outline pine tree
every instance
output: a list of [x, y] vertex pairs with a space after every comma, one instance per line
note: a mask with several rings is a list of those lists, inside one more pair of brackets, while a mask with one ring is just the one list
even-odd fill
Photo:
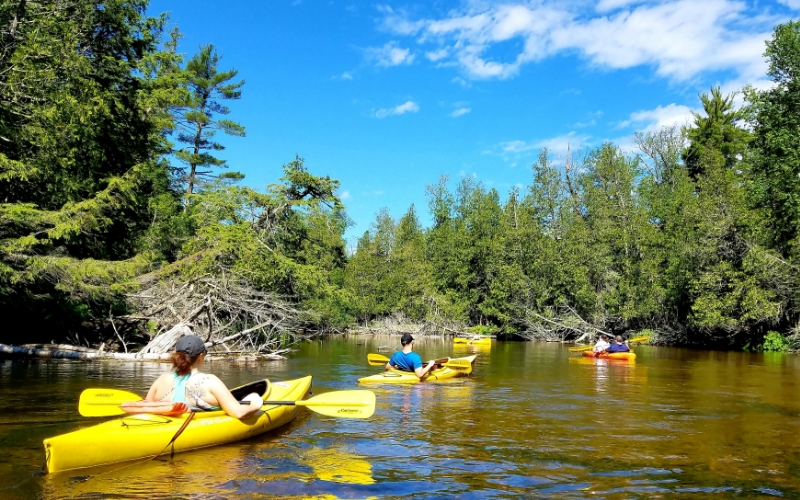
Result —
[[735, 92], [723, 97], [719, 87], [712, 87], [709, 95], [703, 92], [700, 96], [705, 114], [694, 113], [694, 124], [685, 130], [686, 135], [690, 142], [683, 154], [685, 164], [691, 176], [695, 179], [704, 174], [704, 166], [710, 164], [718, 164], [733, 170], [741, 161], [747, 150], [747, 146], [750, 139], [750, 133], [739, 125], [745, 116], [744, 110], [734, 108]]
[[226, 161], [215, 156], [212, 152], [224, 150], [224, 145], [212, 139], [218, 130], [231, 136], [244, 137], [245, 127], [235, 122], [217, 117], [229, 115], [231, 110], [219, 101], [240, 98], [245, 81], [231, 82], [238, 74], [238, 70], [218, 71], [220, 57], [212, 44], [201, 47], [199, 52], [186, 65], [186, 73], [188, 93], [185, 102], [177, 109], [179, 130], [177, 142], [189, 145], [174, 152], [180, 161], [189, 167], [182, 171], [186, 185], [187, 205], [191, 196], [200, 184], [216, 178], [239, 180], [243, 178], [242, 174], [233, 172], [217, 175], [214, 169], [227, 168]]
[[775, 84], [773, 88], [764, 91], [746, 90], [746, 96], [751, 106], [750, 112], [753, 129], [755, 158], [752, 166], [753, 182], [752, 189], [757, 205], [767, 211], [772, 242], [784, 256], [796, 260], [800, 255], [800, 243], [798, 239], [800, 232], [800, 22], [794, 21], [776, 26], [772, 40], [768, 41], [765, 55], [769, 61], [768, 74]]

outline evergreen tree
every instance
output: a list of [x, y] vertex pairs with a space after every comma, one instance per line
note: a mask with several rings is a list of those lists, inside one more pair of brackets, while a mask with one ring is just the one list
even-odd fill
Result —
[[683, 155], [690, 175], [695, 178], [704, 174], [704, 166], [709, 164], [720, 165], [732, 170], [739, 165], [747, 150], [747, 145], [750, 139], [750, 133], [739, 125], [745, 116], [745, 111], [734, 109], [735, 92], [723, 97], [719, 87], [713, 87], [709, 94], [704, 93], [700, 95], [705, 115], [694, 113], [694, 124], [686, 130], [686, 135], [690, 142]]
[[748, 90], [746, 96], [751, 105], [750, 114], [753, 128], [755, 157], [752, 167], [753, 183], [752, 187], [757, 206], [766, 210], [772, 242], [783, 255], [795, 260], [798, 256], [798, 232], [800, 228], [800, 22], [792, 21], [776, 26], [772, 40], [768, 41], [765, 55], [769, 61], [768, 74], [775, 84], [773, 88], [764, 91]]
[[188, 146], [176, 151], [175, 156], [189, 168], [182, 170], [186, 185], [187, 200], [194, 192], [199, 183], [218, 178], [240, 180], [244, 176], [237, 172], [215, 175], [215, 168], [227, 168], [226, 161], [214, 156], [213, 152], [224, 150], [224, 146], [212, 139], [218, 130], [228, 135], [242, 137], [246, 134], [244, 127], [236, 122], [218, 117], [230, 114], [230, 109], [219, 101], [240, 98], [245, 81], [231, 82], [238, 74], [237, 70], [219, 72], [218, 67], [221, 58], [212, 45], [201, 46], [200, 51], [186, 64], [186, 73], [188, 93], [185, 102], [177, 109], [179, 130], [177, 141]]
[[54, 3], [28, 2], [5, 3], [0, 10], [3, 39], [0, 57], [0, 204], [0, 311], [26, 323], [26, 333], [50, 319], [69, 329], [90, 318], [95, 307], [105, 317], [116, 292], [126, 289], [126, 280], [149, 264], [150, 255], [135, 253], [141, 248], [137, 238], [151, 223], [150, 201], [163, 195], [169, 198], [169, 176], [165, 163], [157, 159], [165, 144], [163, 135], [171, 120], [164, 121], [169, 104], [177, 95], [176, 87], [164, 79], [153, 63], [157, 58], [165, 62], [174, 56], [157, 50], [165, 20], [145, 16], [146, 0], [77, 0]]

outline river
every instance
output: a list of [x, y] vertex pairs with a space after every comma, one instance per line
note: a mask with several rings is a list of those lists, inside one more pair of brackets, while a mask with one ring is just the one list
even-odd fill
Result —
[[358, 386], [357, 379], [380, 370], [365, 363], [368, 352], [388, 355], [399, 346], [399, 337], [362, 337], [300, 343], [286, 361], [243, 362], [209, 361], [205, 367], [232, 387], [263, 377], [275, 381], [314, 375], [313, 394], [346, 389], [373, 389], [377, 396], [376, 414], [368, 420], [337, 419], [302, 410], [293, 422], [270, 433], [246, 441], [175, 455], [125, 467], [114, 466], [44, 475], [42, 439], [92, 424], [76, 412], [79, 393], [88, 387], [112, 387], [144, 394], [151, 382], [169, 366], [157, 363], [46, 361], [0, 361], [0, 499], [304, 498], [740, 498], [800, 498], [800, 357], [795, 355], [725, 352], [638, 346], [636, 363], [588, 359], [570, 354], [562, 344], [495, 341], [491, 347], [455, 346], [439, 338], [419, 339], [415, 347], [424, 359], [479, 353], [471, 377], [411, 386]]

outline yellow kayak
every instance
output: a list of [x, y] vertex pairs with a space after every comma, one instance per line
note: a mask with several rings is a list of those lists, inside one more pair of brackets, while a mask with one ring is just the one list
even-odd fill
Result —
[[489, 337], [483, 337], [475, 339], [455, 337], [453, 340], [454, 343], [459, 344], [487, 345], [490, 345], [492, 339]]
[[[44, 440], [47, 472], [51, 473], [152, 457], [163, 450], [185, 422], [189, 413], [176, 416], [145, 414], [131, 414], [96, 425]], [[174, 452], [181, 452], [250, 438], [281, 426], [292, 420], [300, 409], [300, 406], [264, 406], [262, 410], [243, 420], [228, 415], [223, 411], [197, 412], [174, 443]], [[258, 381], [231, 391], [238, 399], [251, 392], [261, 393], [263, 398], [273, 401], [295, 401], [304, 399], [310, 391], [312, 376], [307, 376], [300, 379], [270, 383], [266, 380]]]
[[[465, 375], [464, 371], [444, 366], [441, 368], [432, 370], [425, 378], [421, 380], [412, 372], [401, 371], [394, 368], [372, 376], [362, 378], [357, 381], [360, 383], [380, 383], [409, 384], [421, 382], [426, 382], [441, 381]], [[472, 355], [461, 358], [451, 358], [451, 360], [467, 360], [471, 365], [478, 355]]]
[[601, 353], [596, 353], [589, 351], [585, 351], [581, 354], [585, 357], [604, 359], [626, 360], [631, 361], [636, 359], [636, 355], [633, 351], [627, 352]]

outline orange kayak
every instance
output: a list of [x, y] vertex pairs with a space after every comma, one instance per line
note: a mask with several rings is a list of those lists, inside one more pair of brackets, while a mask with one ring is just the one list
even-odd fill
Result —
[[602, 359], [627, 360], [635, 360], [636, 354], [633, 352], [602, 353], [598, 354], [591, 351], [583, 351], [582, 354], [585, 357], [596, 357]]

